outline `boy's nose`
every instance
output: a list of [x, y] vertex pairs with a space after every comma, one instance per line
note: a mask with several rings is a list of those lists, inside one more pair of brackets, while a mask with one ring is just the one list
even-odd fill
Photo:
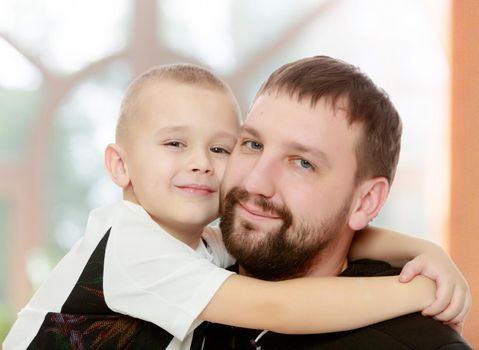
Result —
[[191, 169], [192, 172], [202, 172], [207, 173], [211, 172], [211, 169], [207, 168], [196, 167]]
[[191, 172], [198, 172], [207, 174], [212, 172], [213, 170], [212, 164], [209, 155], [205, 152], [195, 152], [192, 156], [191, 155], [189, 167]]

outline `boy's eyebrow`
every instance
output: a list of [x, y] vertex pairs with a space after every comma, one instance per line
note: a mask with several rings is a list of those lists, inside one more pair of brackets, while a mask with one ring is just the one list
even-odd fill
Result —
[[220, 137], [224, 137], [234, 139], [236, 140], [237, 136], [235, 133], [231, 133], [226, 131], [221, 131], [217, 133], [216, 136]]
[[164, 127], [158, 130], [157, 134], [172, 132], [184, 131], [188, 129], [188, 127], [184, 126], [166, 126], [168, 127]]
[[[190, 129], [188, 126], [169, 126], [159, 129], [157, 132], [158, 135], [175, 132], [182, 132], [186, 131]], [[218, 137], [228, 137], [226, 138], [236, 139], [237, 134], [226, 131], [221, 130], [215, 135]]]

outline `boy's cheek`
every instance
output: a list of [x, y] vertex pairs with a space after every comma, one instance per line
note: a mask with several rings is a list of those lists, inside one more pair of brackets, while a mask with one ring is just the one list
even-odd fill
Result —
[[219, 182], [221, 183], [224, 177], [225, 172], [227, 164], [227, 160], [230, 158], [225, 158], [225, 159], [218, 162], [216, 166], [215, 172], [217, 176]]

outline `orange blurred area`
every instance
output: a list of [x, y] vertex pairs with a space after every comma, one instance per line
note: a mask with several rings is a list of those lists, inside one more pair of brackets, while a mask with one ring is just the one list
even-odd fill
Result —
[[449, 238], [451, 255], [465, 275], [471, 287], [473, 298], [473, 306], [467, 320], [464, 334], [474, 347], [479, 347], [479, 309], [477, 305], [479, 298], [479, 261], [477, 253], [479, 246], [479, 138], [476, 133], [479, 128], [479, 65], [479, 46], [477, 42], [479, 35], [479, 2], [472, 0], [468, 1], [453, 1], [452, 5], [452, 78], [451, 91], [452, 101], [451, 124], [451, 205]]

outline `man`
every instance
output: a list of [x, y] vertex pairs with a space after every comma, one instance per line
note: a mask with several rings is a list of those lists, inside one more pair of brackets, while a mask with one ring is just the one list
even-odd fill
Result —
[[[304, 59], [282, 66], [270, 76], [259, 91], [240, 134], [237, 146], [231, 155], [222, 190], [226, 194], [221, 225], [226, 246], [239, 263], [239, 272], [268, 280], [282, 280], [300, 276], [371, 276], [397, 274], [396, 270], [386, 263], [371, 261], [348, 262], [347, 257], [350, 244], [356, 231], [362, 229], [376, 216], [383, 205], [394, 177], [400, 150], [401, 124], [398, 114], [386, 94], [375, 86], [371, 80], [353, 66], [331, 58], [322, 56]], [[207, 330], [205, 349], [404, 349], [471, 349], [464, 339], [450, 327], [416, 313], [352, 331], [313, 335], [286, 335], [214, 325]], [[337, 310], [347, 317], [349, 310]]]

